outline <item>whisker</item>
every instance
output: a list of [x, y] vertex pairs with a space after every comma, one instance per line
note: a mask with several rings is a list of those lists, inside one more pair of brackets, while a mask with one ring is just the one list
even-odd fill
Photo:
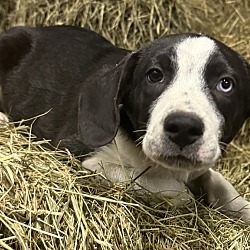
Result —
[[137, 146], [141, 145], [143, 140], [145, 136], [146, 135], [143, 135], [141, 136], [137, 139], [135, 140], [136, 146]]
[[136, 147], [140, 145], [142, 145], [142, 140], [136, 144]]
[[135, 142], [138, 142], [142, 140], [145, 136], [146, 135], [144, 135], [140, 136], [137, 140], [136, 138]]
[[220, 141], [219, 140], [219, 145], [226, 146], [227, 146], [227, 143]]
[[222, 152], [228, 152], [227, 148], [227, 144], [223, 142], [219, 142], [220, 150], [221, 148]]
[[227, 153], [229, 151], [225, 148], [221, 148], [221, 150], [224, 154], [224, 152]]
[[138, 123], [141, 125], [147, 125], [147, 122], [139, 121]]
[[140, 130], [135, 130], [133, 131], [134, 133], [139, 132], [146, 132], [148, 130], [144, 129], [138, 129]]

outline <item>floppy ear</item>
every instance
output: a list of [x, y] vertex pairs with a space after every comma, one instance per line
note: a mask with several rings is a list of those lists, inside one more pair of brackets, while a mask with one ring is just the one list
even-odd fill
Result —
[[31, 50], [32, 45], [32, 41], [30, 36], [26, 31], [25, 33], [24, 28], [18, 27], [20, 28], [14, 28], [1, 34], [0, 39], [0, 72], [6, 72], [10, 70], [19, 64], [20, 60]]
[[112, 141], [116, 135], [120, 122], [119, 105], [121, 104], [123, 96], [129, 90], [131, 79], [133, 75], [133, 71], [137, 60], [137, 53], [133, 52], [125, 57], [119, 64], [93, 81], [91, 80], [81, 94], [79, 101], [79, 113], [78, 111], [79, 119], [79, 132], [82, 142], [87, 146], [95, 148], [105, 145]]

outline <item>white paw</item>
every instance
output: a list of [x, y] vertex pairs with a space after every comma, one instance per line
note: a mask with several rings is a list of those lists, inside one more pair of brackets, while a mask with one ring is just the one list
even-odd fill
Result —
[[244, 208], [241, 213], [242, 213], [242, 215], [241, 219], [245, 222], [249, 224], [250, 224], [250, 202], [247, 203], [249, 204], [245, 207]]
[[5, 114], [1, 112], [0, 113], [0, 123], [5, 123], [9, 122], [9, 120], [6, 114]]

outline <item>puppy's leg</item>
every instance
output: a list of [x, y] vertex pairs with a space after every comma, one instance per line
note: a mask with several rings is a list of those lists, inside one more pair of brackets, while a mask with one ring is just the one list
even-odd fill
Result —
[[205, 202], [214, 207], [227, 214], [230, 214], [240, 218], [246, 222], [250, 222], [250, 202], [247, 201], [242, 197], [239, 194], [231, 184], [219, 173], [211, 169], [210, 169], [202, 175], [196, 179], [190, 182], [188, 186], [192, 192], [196, 195], [204, 195]]

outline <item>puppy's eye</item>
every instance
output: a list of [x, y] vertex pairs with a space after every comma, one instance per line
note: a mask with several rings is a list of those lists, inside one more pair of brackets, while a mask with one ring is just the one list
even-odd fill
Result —
[[151, 83], [162, 82], [164, 78], [162, 71], [156, 68], [152, 69], [150, 69], [147, 73], [147, 78]]
[[234, 86], [234, 80], [228, 77], [224, 77], [226, 78], [222, 78], [218, 83], [216, 87], [218, 91], [225, 93], [228, 93], [232, 91]]

